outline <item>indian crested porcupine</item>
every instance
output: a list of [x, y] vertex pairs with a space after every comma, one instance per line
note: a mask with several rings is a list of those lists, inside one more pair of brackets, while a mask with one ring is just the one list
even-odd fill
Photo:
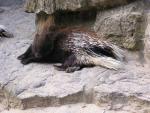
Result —
[[102, 66], [110, 69], [114, 69], [116, 70], [121, 67], [122, 62], [123, 58], [122, 50], [118, 47], [117, 46], [103, 40], [98, 37], [95, 32], [81, 28], [82, 27], [68, 28], [64, 28], [52, 26], [48, 29], [43, 30], [43, 32], [39, 34], [37, 33], [33, 42], [30, 47], [29, 47], [25, 53], [17, 58], [21, 60], [22, 64], [27, 64], [33, 62], [41, 62], [43, 61], [55, 63], [60, 62], [63, 64], [60, 66], [58, 66], [59, 69], [68, 72], [73, 72], [79, 70], [84, 67], [89, 66]]

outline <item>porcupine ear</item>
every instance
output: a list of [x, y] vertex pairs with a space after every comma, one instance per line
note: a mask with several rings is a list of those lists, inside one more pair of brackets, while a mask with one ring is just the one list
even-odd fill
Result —
[[119, 70], [117, 69], [122, 68], [123, 64], [122, 66], [124, 58], [123, 50], [122, 50], [118, 47], [115, 45], [109, 44], [105, 44], [101, 46], [99, 46], [95, 45], [89, 48], [85, 48], [85, 49], [87, 53], [87, 54], [91, 56], [91, 60], [93, 61], [95, 65], [99, 65], [110, 69]]
[[13, 36], [13, 35], [5, 26], [1, 25], [0, 26], [0, 37], [12, 38]]

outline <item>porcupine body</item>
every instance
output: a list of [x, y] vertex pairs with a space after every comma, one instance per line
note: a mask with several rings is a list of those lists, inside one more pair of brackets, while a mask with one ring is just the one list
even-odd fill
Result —
[[115, 45], [104, 40], [98, 37], [94, 31], [87, 30], [79, 27], [71, 28], [63, 28], [51, 27], [50, 30], [39, 35], [39, 34], [36, 35], [34, 40], [33, 43], [23, 55], [19, 56], [19, 59], [23, 61], [22, 62], [23, 64], [27, 64], [31, 62], [39, 62], [45, 60], [49, 62], [55, 62], [53, 63], [61, 62], [62, 64], [61, 66], [57, 66], [59, 70], [63, 70], [67, 72], [73, 72], [82, 69], [83, 67], [96, 66], [102, 66], [107, 68], [116, 70], [120, 68], [122, 64], [123, 58], [124, 58], [123, 53], [121, 49]]

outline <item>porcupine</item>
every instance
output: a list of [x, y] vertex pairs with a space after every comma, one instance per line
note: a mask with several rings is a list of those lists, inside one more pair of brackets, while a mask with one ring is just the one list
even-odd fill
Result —
[[33, 62], [39, 62], [44, 61], [54, 63], [61, 62], [62, 64], [61, 66], [57, 66], [58, 70], [63, 70], [67, 72], [73, 72], [82, 69], [83, 67], [92, 66], [102, 66], [107, 68], [116, 70], [120, 68], [122, 64], [124, 57], [123, 53], [121, 49], [115, 45], [109, 42], [105, 41], [97, 36], [97, 34], [93, 31], [89, 30], [79, 27], [70, 27], [64, 28], [53, 26], [52, 25], [49, 29], [45, 30], [44, 29], [42, 33], [34, 35], [36, 36], [33, 42], [25, 53], [17, 58], [21, 60], [22, 64], [27, 64]]

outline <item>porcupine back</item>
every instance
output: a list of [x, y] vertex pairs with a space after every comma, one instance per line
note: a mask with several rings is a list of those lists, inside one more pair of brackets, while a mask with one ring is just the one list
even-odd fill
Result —
[[59, 45], [59, 47], [66, 51], [72, 52], [78, 59], [78, 61], [84, 64], [85, 65], [91, 64], [94, 65], [99, 65], [108, 68], [117, 70], [117, 69], [122, 67], [122, 62], [124, 58], [123, 52], [120, 48], [113, 44], [105, 41], [97, 36], [95, 32], [94, 31], [86, 30], [82, 28], [67, 28], [59, 30], [64, 33], [64, 38], [60, 38]]

